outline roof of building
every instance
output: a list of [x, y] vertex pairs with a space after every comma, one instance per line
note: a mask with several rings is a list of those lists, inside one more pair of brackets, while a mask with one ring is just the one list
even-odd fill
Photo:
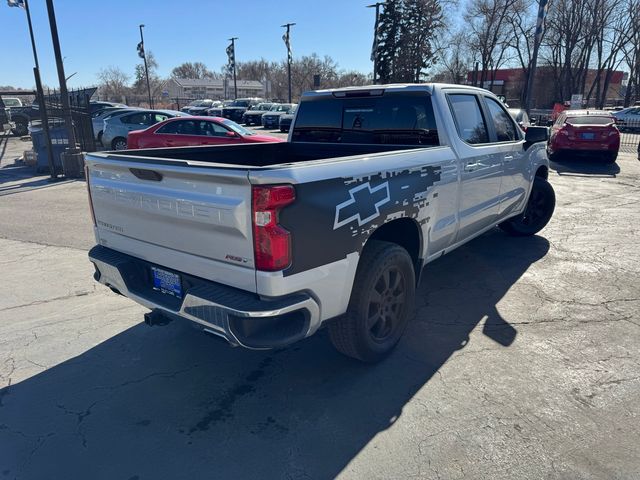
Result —
[[[219, 86], [223, 86], [223, 79], [203, 78], [205, 79], [177, 78], [171, 78], [175, 83], [183, 87], [196, 87]], [[262, 88], [263, 84], [259, 81], [253, 80], [237, 80], [238, 87], [249, 87]]]

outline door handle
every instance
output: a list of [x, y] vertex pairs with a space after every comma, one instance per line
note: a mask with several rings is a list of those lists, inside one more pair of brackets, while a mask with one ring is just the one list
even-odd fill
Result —
[[505, 163], [509, 163], [513, 161], [514, 160], [514, 156], [512, 155], [508, 155], [504, 157], [504, 161]]
[[480, 162], [475, 162], [473, 163], [467, 163], [465, 166], [465, 171], [469, 172], [473, 172], [474, 171], [482, 165]]

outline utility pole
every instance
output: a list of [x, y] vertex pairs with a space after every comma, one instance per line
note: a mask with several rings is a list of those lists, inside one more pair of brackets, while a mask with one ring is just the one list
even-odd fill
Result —
[[141, 55], [144, 61], [146, 81], [148, 93], [149, 108], [153, 109], [153, 103], [152, 99], [150, 86], [148, 66], [146, 56], [146, 52], [144, 46], [143, 29], [145, 25], [140, 23], [139, 27], [140, 31], [140, 35], [141, 41], [139, 45], [139, 55]]
[[231, 41], [230, 49], [231, 47], [231, 53], [230, 57], [233, 74], [234, 88], [234, 99], [238, 99], [237, 86], [236, 70], [235, 51], [235, 40], [239, 39], [237, 37], [233, 37], [228, 40]]
[[371, 55], [371, 59], [373, 62], [373, 84], [377, 84], [377, 72], [378, 54], [377, 50], [378, 46], [378, 34], [379, 20], [380, 6], [384, 5], [384, 2], [378, 2], [368, 6], [365, 8], [375, 8], [375, 17], [374, 36]]
[[66, 129], [68, 130], [69, 154], [79, 154], [73, 125], [73, 121], [66, 81], [58, 33], [53, 0], [46, 0], [47, 9], [52, 38], [53, 47], [60, 87], [60, 97]]
[[40, 113], [41, 122], [47, 148], [47, 158], [50, 171], [50, 180], [53, 181], [57, 180], [57, 175], [55, 171], [55, 167], [53, 154], [53, 150], [49, 128], [48, 116], [46, 109], [46, 105], [40, 77], [38, 57], [34, 37], [30, 12], [28, 2], [28, 0], [18, 1], [13, 1], [9, 0], [7, 4], [11, 7], [23, 7], [26, 13], [35, 66], [33, 70], [36, 85], [37, 97]]
[[291, 74], [292, 54], [290, 36], [290, 30], [291, 26], [297, 25], [294, 23], [288, 23], [280, 26], [287, 29], [282, 38], [285, 43], [287, 47], [287, 56], [288, 78], [288, 102], [292, 104], [292, 79]]
[[529, 115], [531, 104], [531, 99], [537, 64], [537, 59], [544, 29], [544, 22], [547, 10], [548, 0], [539, 0], [539, 5], [532, 57], [527, 74], [526, 92], [524, 102], [524, 109]]

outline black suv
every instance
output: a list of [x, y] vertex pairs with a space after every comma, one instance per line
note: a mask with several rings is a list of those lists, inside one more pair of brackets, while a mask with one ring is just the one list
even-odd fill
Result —
[[240, 123], [245, 112], [252, 109], [252, 108], [260, 103], [264, 102], [264, 100], [259, 98], [241, 98], [233, 101], [232, 105], [226, 106], [222, 109], [222, 117], [227, 118], [238, 123]]

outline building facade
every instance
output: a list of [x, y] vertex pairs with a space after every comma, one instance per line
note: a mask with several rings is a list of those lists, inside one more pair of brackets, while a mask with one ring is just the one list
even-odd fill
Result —
[[[490, 90], [498, 95], [503, 95], [506, 99], [510, 106], [518, 107], [526, 86], [526, 79], [525, 70], [521, 68], [509, 68], [487, 72], [486, 77], [488, 78], [481, 87]], [[554, 78], [552, 68], [547, 66], [539, 66], [536, 71], [533, 87], [532, 97], [533, 101], [532, 107], [545, 109], [553, 107], [554, 103], [562, 103], [571, 99], [562, 99], [554, 98]], [[624, 88], [625, 73], [621, 71], [614, 71], [611, 76], [606, 95], [606, 104], [611, 105], [621, 104], [624, 96]], [[585, 86], [587, 91], [583, 92], [573, 92], [578, 94], [582, 93], [585, 98], [598, 73], [594, 68], [587, 71]], [[467, 76], [467, 83], [473, 84], [474, 76], [481, 77], [481, 73], [470, 71]], [[602, 73], [601, 84], [604, 84], [604, 73]], [[592, 97], [592, 104], [595, 100], [595, 91]]]
[[[230, 99], [234, 98], [234, 84], [233, 79], [192, 79], [172, 78], [168, 80], [165, 90], [169, 99]], [[253, 80], [237, 80], [238, 98], [247, 97], [266, 97], [265, 86], [262, 82]]]

